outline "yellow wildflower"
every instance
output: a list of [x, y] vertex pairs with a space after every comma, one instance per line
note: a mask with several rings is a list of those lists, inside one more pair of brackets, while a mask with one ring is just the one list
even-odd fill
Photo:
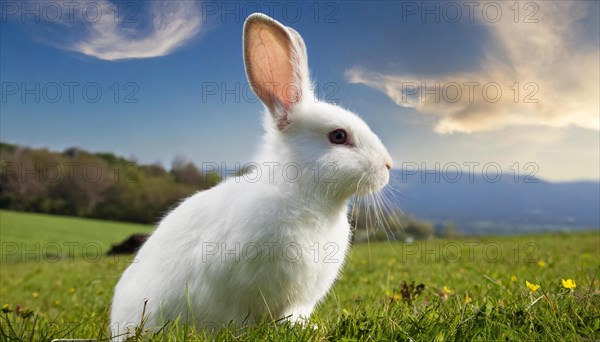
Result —
[[468, 294], [466, 294], [465, 301], [466, 304], [469, 304], [471, 301], [471, 296], [470, 298]]
[[443, 293], [447, 295], [451, 294], [453, 292], [446, 286], [444, 286], [443, 289]]
[[546, 267], [546, 265], [545, 261], [541, 260], [539, 261], [538, 262], [538, 266], [542, 268]]
[[565, 288], [572, 290], [575, 288], [576, 288], [576, 284], [574, 280], [570, 279], [564, 280], [566, 279], [562, 279], [562, 286]]
[[73, 294], [76, 292], [76, 289], [72, 287], [69, 289], [69, 291], [72, 295]]
[[517, 278], [515, 275], [511, 275], [510, 280], [512, 282], [516, 282]]
[[37, 292], [32, 292], [32, 297], [35, 298], [39, 297], [39, 293]]
[[540, 285], [533, 284], [528, 281], [526, 281], [526, 286], [530, 289], [531, 293], [535, 293], [540, 287]]
[[393, 298], [395, 302], [396, 301], [400, 301], [402, 297], [398, 294], [394, 294]]

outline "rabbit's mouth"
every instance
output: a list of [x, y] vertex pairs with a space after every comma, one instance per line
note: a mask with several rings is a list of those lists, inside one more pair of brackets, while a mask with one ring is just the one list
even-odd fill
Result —
[[370, 161], [367, 165], [362, 177], [357, 184], [356, 193], [358, 195], [367, 195], [378, 192], [389, 183], [390, 177], [390, 172], [391, 166], [388, 166], [388, 163], [384, 163], [380, 165], [374, 163]]
[[389, 180], [389, 173], [385, 172], [378, 175], [372, 175], [368, 177], [365, 177], [364, 184], [357, 184], [356, 191], [356, 195], [363, 196], [372, 194], [380, 191], [388, 184]]
[[342, 182], [338, 184], [338, 192], [344, 197], [350, 197], [354, 195], [359, 196], [368, 196], [380, 192], [388, 183], [390, 178], [388, 168], [383, 168], [379, 170], [372, 170], [369, 167], [367, 170], [356, 175], [356, 177], [352, 177], [352, 180], [347, 182]]
[[[320, 198], [344, 202], [354, 196], [368, 196], [380, 191], [389, 183], [389, 172], [385, 167], [381, 170], [373, 171], [368, 168], [364, 169], [358, 168], [341, 168], [334, 168], [332, 172], [328, 172], [328, 168], [324, 168], [318, 181], [314, 183], [310, 182], [301, 184], [297, 184], [305, 191], [318, 193]], [[308, 185], [313, 183], [313, 186]]]

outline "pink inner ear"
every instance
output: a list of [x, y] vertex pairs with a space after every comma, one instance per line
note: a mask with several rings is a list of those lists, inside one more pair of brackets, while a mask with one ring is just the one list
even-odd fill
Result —
[[246, 33], [245, 52], [246, 65], [250, 82], [257, 95], [270, 109], [274, 109], [276, 101], [287, 108], [299, 100], [300, 93], [300, 86], [293, 77], [294, 73], [291, 61], [291, 43], [288, 35], [278, 26], [261, 22], [256, 22], [251, 25]]

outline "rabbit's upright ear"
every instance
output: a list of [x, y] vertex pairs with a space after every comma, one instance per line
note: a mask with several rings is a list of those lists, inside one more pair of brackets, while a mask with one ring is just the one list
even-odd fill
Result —
[[266, 15], [255, 13], [248, 17], [244, 26], [244, 59], [247, 76], [253, 90], [256, 94], [268, 108], [271, 114], [276, 121], [278, 126], [281, 130], [291, 121], [290, 110], [295, 104], [310, 97], [310, 82], [308, 72], [307, 55], [305, 45], [301, 37], [295, 30], [286, 27]]

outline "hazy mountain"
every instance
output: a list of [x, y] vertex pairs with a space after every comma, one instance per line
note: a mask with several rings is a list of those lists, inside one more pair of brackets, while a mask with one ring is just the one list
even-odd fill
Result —
[[404, 212], [417, 218], [433, 221], [439, 226], [446, 222], [453, 222], [459, 231], [471, 234], [533, 232], [537, 231], [598, 229], [600, 225], [600, 183], [589, 181], [556, 183], [534, 178], [504, 176], [497, 181], [490, 177], [486, 178], [479, 174], [468, 174], [430, 173], [394, 171], [392, 175], [392, 182], [396, 191], [392, 199]]

